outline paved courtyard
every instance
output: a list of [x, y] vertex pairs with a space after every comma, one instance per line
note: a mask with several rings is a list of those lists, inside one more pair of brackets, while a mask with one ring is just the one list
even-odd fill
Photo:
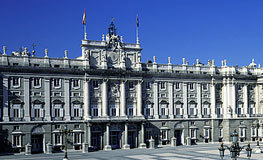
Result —
[[[218, 146], [219, 148], [219, 143], [215, 144], [200, 144], [192, 146], [179, 146], [174, 148], [172, 147], [163, 147], [156, 149], [137, 149], [125, 150], [121, 149], [109, 151], [99, 151], [86, 153], [82, 153], [79, 151], [69, 151], [68, 156], [70, 160], [128, 160], [216, 160], [220, 159], [219, 155]], [[64, 153], [55, 153], [50, 155], [44, 154], [36, 154], [28, 156], [22, 154], [5, 156], [0, 156], [0, 159], [7, 160], [11, 159], [22, 160], [62, 160], [64, 156]], [[263, 160], [263, 153], [257, 154], [253, 152], [251, 160]], [[245, 151], [242, 151], [241, 155], [239, 160], [247, 159]], [[230, 159], [228, 150], [225, 154], [226, 155], [224, 159]], [[254, 147], [254, 144], [251, 146]]]

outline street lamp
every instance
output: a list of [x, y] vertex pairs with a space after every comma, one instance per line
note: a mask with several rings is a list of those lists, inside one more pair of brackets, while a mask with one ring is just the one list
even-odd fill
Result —
[[237, 157], [239, 157], [241, 150], [245, 148], [246, 146], [247, 155], [248, 159], [250, 159], [252, 152], [252, 148], [250, 147], [250, 143], [247, 144], [249, 145], [240, 146], [238, 140], [238, 134], [236, 130], [236, 128], [231, 136], [232, 136], [232, 141], [233, 141], [231, 146], [229, 148], [228, 146], [223, 144], [224, 143], [221, 143], [220, 148], [218, 148], [221, 159], [223, 159], [224, 155], [225, 148], [226, 150], [227, 148], [230, 152], [230, 156], [233, 160], [237, 160]]
[[65, 125], [63, 130], [59, 131], [63, 134], [64, 137], [65, 147], [64, 157], [63, 160], [68, 160], [67, 151], [67, 142], [68, 144], [67, 140], [68, 141], [67, 137], [71, 132], [72, 134], [72, 130], [70, 128], [68, 131], [67, 126], [68, 125]]

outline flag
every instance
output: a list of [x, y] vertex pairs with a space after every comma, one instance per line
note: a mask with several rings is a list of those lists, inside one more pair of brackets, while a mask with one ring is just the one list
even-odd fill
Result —
[[139, 23], [138, 14], [137, 17], [137, 27], [139, 27]]
[[86, 13], [84, 8], [83, 18], [82, 23], [84, 26], [86, 23]]

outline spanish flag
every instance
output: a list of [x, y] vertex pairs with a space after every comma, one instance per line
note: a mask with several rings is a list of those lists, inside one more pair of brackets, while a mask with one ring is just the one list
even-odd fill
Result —
[[86, 23], [86, 13], [84, 8], [83, 18], [82, 23], [84, 26]]

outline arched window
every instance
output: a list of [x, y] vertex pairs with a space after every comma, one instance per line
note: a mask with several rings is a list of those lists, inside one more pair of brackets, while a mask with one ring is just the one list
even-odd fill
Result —
[[210, 107], [210, 103], [206, 101], [203, 103], [203, 115], [206, 116], [210, 116], [211, 111]]
[[144, 111], [144, 115], [147, 116], [153, 116], [153, 103], [152, 103], [149, 101], [147, 101], [145, 105]]
[[12, 102], [11, 100], [10, 115], [11, 120], [16, 121], [20, 121], [22, 120], [24, 116], [23, 103], [19, 100], [13, 100]]
[[82, 119], [83, 115], [83, 111], [82, 104], [78, 101], [74, 101], [73, 103], [72, 101], [71, 110], [71, 118], [74, 119], [78, 119], [76, 120]]
[[188, 115], [192, 116], [196, 116], [197, 114], [197, 106], [196, 102], [192, 101], [190, 101], [189, 104], [189, 109], [188, 107], [189, 111], [188, 109]]
[[32, 120], [43, 120], [44, 115], [43, 102], [39, 101], [40, 100], [35, 100], [32, 105], [31, 112], [31, 116]]
[[183, 114], [183, 103], [182, 103], [179, 101], [177, 101], [174, 106], [174, 115], [177, 116], [182, 116]]
[[55, 120], [62, 120], [64, 116], [63, 102], [62, 102], [59, 100], [55, 100], [54, 102], [53, 100], [52, 109], [52, 119]]

